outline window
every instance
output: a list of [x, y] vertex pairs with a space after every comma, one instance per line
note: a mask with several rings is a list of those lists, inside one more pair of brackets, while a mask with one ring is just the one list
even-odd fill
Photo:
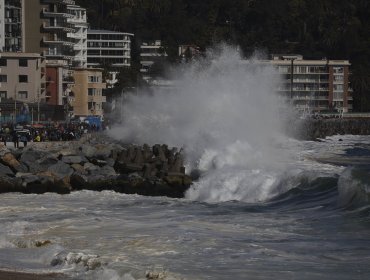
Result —
[[333, 67], [333, 72], [337, 74], [344, 73], [344, 68], [342, 67]]
[[343, 81], [344, 76], [342, 75], [334, 75], [334, 81]]
[[26, 75], [19, 75], [19, 83], [28, 83], [28, 76]]
[[1, 58], [0, 61], [0, 66], [7, 66], [7, 60], [3, 58]]
[[7, 75], [0, 75], [0, 82], [7, 83]]
[[0, 91], [0, 98], [2, 99], [6, 99], [7, 97], [7, 91]]
[[28, 67], [28, 60], [26, 59], [19, 59], [19, 66], [22, 67]]
[[91, 83], [99, 83], [99, 76], [88, 76], [88, 82]]
[[18, 94], [19, 99], [27, 99], [28, 97], [28, 92], [26, 91], [19, 91]]
[[343, 91], [343, 85], [339, 84], [340, 85], [334, 85], [334, 91]]
[[88, 88], [88, 95], [91, 96], [95, 96], [96, 94], [96, 89], [94, 88]]

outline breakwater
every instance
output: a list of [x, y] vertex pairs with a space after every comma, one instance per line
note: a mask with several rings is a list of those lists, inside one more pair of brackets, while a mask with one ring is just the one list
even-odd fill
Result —
[[337, 119], [312, 119], [296, 120], [294, 125], [290, 126], [288, 133], [292, 136], [304, 140], [313, 140], [328, 137], [326, 136], [351, 134], [352, 135], [370, 135], [370, 119], [366, 118], [347, 119], [339, 118]]
[[182, 197], [193, 181], [185, 173], [184, 161], [182, 151], [165, 145], [144, 146], [122, 144], [106, 138], [103, 134], [96, 134], [93, 138], [67, 142], [54, 142], [32, 143], [26, 147], [17, 149], [0, 144], [0, 192], [44, 193], [53, 192], [64, 194], [83, 189], [96, 191], [109, 190], [125, 193], [158, 196]]

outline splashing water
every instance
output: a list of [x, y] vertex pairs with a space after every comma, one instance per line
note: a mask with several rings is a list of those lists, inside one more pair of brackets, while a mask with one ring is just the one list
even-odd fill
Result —
[[188, 193], [188, 198], [212, 201], [236, 200], [257, 201], [268, 199], [278, 183], [280, 174], [284, 173], [286, 155], [276, 147], [284, 138], [281, 133], [284, 124], [279, 115], [282, 103], [275, 91], [279, 82], [279, 74], [270, 66], [262, 65], [255, 56], [245, 61], [236, 48], [224, 45], [207, 52], [204, 59], [176, 69], [169, 74], [176, 83], [171, 91], [156, 89], [150, 95], [144, 93], [130, 96], [123, 106], [122, 124], [111, 129], [110, 136], [141, 144], [165, 143], [172, 146], [185, 147], [186, 154], [189, 167], [199, 169], [203, 172], [203, 176]]

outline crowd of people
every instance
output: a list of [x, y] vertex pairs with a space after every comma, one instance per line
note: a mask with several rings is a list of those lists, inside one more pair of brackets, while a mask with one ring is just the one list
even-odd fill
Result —
[[102, 127], [97, 127], [95, 124], [91, 125], [87, 123], [73, 123], [65, 124], [53, 123], [49, 123], [44, 125], [36, 124], [38, 125], [20, 125], [14, 126], [11, 124], [5, 124], [1, 126], [0, 133], [0, 139], [5, 146], [9, 142], [13, 142], [15, 148], [19, 148], [21, 142], [23, 147], [26, 147], [28, 142], [60, 141], [65, 141], [78, 140], [84, 134], [98, 131], [106, 128]]

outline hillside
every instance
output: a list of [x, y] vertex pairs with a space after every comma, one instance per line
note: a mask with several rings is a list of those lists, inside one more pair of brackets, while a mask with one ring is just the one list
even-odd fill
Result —
[[204, 49], [217, 42], [224, 41], [239, 45], [247, 56], [257, 50], [261, 50], [267, 53], [299, 53], [308, 58], [349, 59], [352, 64], [352, 72], [351, 81], [354, 92], [354, 106], [357, 111], [370, 111], [370, 2], [366, 0], [282, 0], [278, 1], [270, 0], [132, 0], [76, 0], [78, 4], [88, 9], [89, 22], [92, 28], [101, 28], [134, 33], [136, 47], [144, 40], [159, 39], [163, 40], [171, 60], [175, 59], [178, 44], [194, 43]]

